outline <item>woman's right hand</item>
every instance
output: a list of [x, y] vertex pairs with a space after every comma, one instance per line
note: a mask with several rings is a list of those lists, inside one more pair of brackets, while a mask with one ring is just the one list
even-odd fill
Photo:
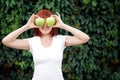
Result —
[[28, 21], [25, 25], [26, 25], [28, 29], [35, 28], [39, 28], [39, 26], [36, 26], [34, 22], [37, 17], [40, 17], [38, 15], [32, 14]]

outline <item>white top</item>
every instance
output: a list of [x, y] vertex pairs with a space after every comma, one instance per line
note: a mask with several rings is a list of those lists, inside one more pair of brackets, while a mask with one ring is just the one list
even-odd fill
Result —
[[64, 80], [61, 67], [62, 67], [63, 51], [65, 48], [65, 37], [67, 36], [58, 35], [53, 37], [52, 45], [48, 48], [46, 48], [42, 46], [40, 37], [36, 36], [28, 39], [29, 40], [30, 52], [32, 53], [33, 57], [34, 64], [35, 68], [34, 73], [32, 80]]

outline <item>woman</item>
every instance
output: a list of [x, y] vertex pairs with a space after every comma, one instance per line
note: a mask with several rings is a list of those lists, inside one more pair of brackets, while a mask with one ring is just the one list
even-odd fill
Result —
[[[59, 14], [55, 15], [52, 15], [52, 12], [48, 10], [41, 10], [35, 15], [36, 14], [32, 14], [27, 23], [18, 29], [14, 31], [9, 34], [2, 40], [3, 44], [9, 47], [17, 49], [28, 50], [32, 53], [33, 57], [34, 64], [35, 68], [34, 73], [32, 80], [64, 80], [62, 73], [61, 67], [62, 63], [63, 55], [63, 49], [64, 51], [65, 47], [70, 46], [77, 45], [85, 43], [89, 40], [89, 36], [83, 32], [64, 23], [63, 22], [61, 19]], [[56, 21], [55, 25], [51, 27], [49, 27], [44, 21], [44, 25], [41, 27], [35, 25], [34, 22], [37, 17], [45, 18], [43, 19], [46, 20], [46, 18], [50, 17], [50, 16], [54, 17]], [[19, 35], [20, 35], [24, 32], [28, 30], [30, 29], [34, 29], [34, 34], [36, 35], [31, 38], [21, 39], [17, 39]], [[74, 35], [72, 36], [70, 36], [58, 35], [57, 30], [57, 28], [63, 29], [67, 31], [68, 31]]]

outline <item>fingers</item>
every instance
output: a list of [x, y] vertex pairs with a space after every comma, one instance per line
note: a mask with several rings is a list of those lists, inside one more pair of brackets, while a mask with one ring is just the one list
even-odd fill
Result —
[[34, 18], [35, 14], [34, 13], [30, 16], [29, 20], [35, 19]]
[[32, 17], [36, 16], [35, 15], [34, 12], [31, 16]]
[[40, 16], [36, 15], [34, 16], [37, 18]]
[[57, 11], [56, 13], [60, 18], [60, 15]]
[[50, 16], [56, 17], [59, 17], [60, 19], [60, 15], [57, 11], [56, 14]]
[[55, 15], [50, 15], [53, 17], [57, 18], [59, 16]]
[[33, 12], [32, 16], [35, 15]]
[[34, 19], [39, 17], [40, 16], [36, 15], [33, 13], [30, 18]]

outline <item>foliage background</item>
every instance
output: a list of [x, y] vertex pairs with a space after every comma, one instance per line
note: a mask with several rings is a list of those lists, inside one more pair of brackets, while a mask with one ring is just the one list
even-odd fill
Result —
[[[34, 67], [33, 64], [32, 57], [30, 53], [26, 51], [18, 50], [6, 47], [1, 42], [2, 38], [12, 31], [20, 27], [25, 24], [31, 15], [39, 10], [44, 8], [49, 9], [53, 11], [53, 13], [59, 12], [61, 15], [62, 19], [65, 23], [81, 30], [88, 34], [91, 38], [89, 42], [83, 45], [80, 45], [66, 48], [64, 54], [63, 67], [62, 67], [65, 80], [120, 80], [120, 53], [119, 55], [120, 49], [120, 18], [120, 1], [118, 0], [34, 0], [4, 0], [0, 0], [0, 53], [0, 79], [3, 80], [30, 80], [33, 74]], [[22, 34], [19, 38], [25, 38], [33, 36], [33, 34], [32, 30], [29, 30]], [[71, 35], [70, 33], [63, 30], [59, 29], [60, 34]]]

